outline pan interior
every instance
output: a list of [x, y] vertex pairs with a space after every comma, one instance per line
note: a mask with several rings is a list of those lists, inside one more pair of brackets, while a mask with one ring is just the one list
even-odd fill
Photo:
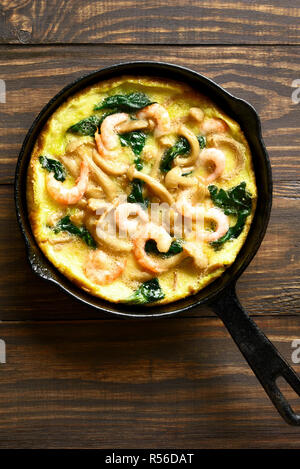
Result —
[[[95, 308], [113, 314], [137, 317], [150, 317], [174, 314], [211, 300], [238, 278], [254, 256], [263, 238], [267, 225], [271, 208], [272, 192], [271, 169], [261, 136], [259, 119], [254, 109], [247, 103], [233, 96], [205, 77], [185, 68], [163, 63], [139, 62], [132, 62], [118, 65], [95, 72], [76, 81], [65, 88], [46, 105], [34, 122], [27, 135], [20, 153], [16, 170], [15, 191], [15, 197], [18, 219], [23, 234], [25, 238], [32, 267], [40, 276], [54, 282], [74, 297]], [[70, 96], [80, 90], [99, 81], [109, 79], [123, 74], [156, 76], [173, 79], [187, 83], [213, 100], [231, 117], [239, 123], [249, 144], [252, 155], [258, 193], [258, 198], [256, 212], [247, 239], [233, 264], [225, 271], [223, 275], [196, 294], [170, 304], [144, 307], [115, 304], [91, 296], [75, 285], [57, 271], [48, 261], [39, 249], [32, 234], [27, 214], [26, 199], [26, 172], [31, 153], [36, 139], [50, 115]]]

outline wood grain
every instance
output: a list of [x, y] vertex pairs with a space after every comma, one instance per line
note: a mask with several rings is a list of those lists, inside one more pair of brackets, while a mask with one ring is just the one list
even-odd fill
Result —
[[[0, 364], [0, 448], [232, 448], [299, 448], [299, 430], [284, 424], [223, 326], [207, 307], [165, 320], [153, 321], [118, 320], [100, 315], [76, 302], [52, 285], [33, 274], [26, 260], [25, 248], [15, 217], [12, 185], [16, 160], [24, 137], [34, 118], [47, 101], [69, 82], [88, 72], [119, 62], [134, 60], [161, 60], [187, 66], [208, 76], [234, 94], [252, 103], [261, 116], [264, 137], [273, 167], [274, 187], [274, 204], [269, 228], [260, 250], [237, 284], [240, 301], [291, 364], [291, 340], [300, 338], [299, 237], [300, 228], [299, 205], [299, 105], [291, 103], [292, 81], [300, 78], [300, 10], [298, 0], [241, 0], [237, 1], [159, 0], [72, 0], [2, 0], [0, 7], [0, 79], [6, 80], [7, 102], [0, 105], [0, 338], [5, 340], [7, 348], [7, 364]], [[299, 402], [290, 391], [285, 391], [296, 411], [300, 410]], [[293, 367], [300, 374], [300, 364]]]
[[[0, 448], [247, 448], [299, 448], [299, 430], [284, 424], [218, 319], [174, 319], [146, 322], [115, 320], [97, 322], [0, 324], [0, 337], [7, 342], [7, 364], [0, 364], [1, 379], [0, 396]], [[281, 318], [257, 319], [258, 324], [278, 347], [287, 360], [291, 361], [291, 341], [299, 336], [300, 318]], [[292, 404], [297, 411], [297, 400], [291, 399]], [[296, 371], [300, 372], [300, 365], [295, 365]]]
[[[249, 48], [231, 47], [200, 47], [157, 48], [101, 46], [35, 47], [20, 47], [0, 48], [0, 74], [7, 82], [7, 103], [0, 106], [0, 145], [1, 183], [12, 182], [16, 157], [25, 134], [37, 112], [62, 87], [75, 78], [94, 69], [112, 64], [120, 57], [123, 61], [135, 59], [165, 60], [189, 66], [209, 76], [235, 94], [250, 101], [258, 110], [262, 119], [263, 131], [273, 167], [275, 203], [268, 234], [259, 253], [239, 282], [238, 289], [242, 301], [251, 313], [282, 314], [299, 313], [299, 246], [298, 242], [299, 224], [299, 140], [298, 123], [300, 106], [291, 102], [291, 84], [299, 68], [299, 47], [253, 47]], [[34, 276], [26, 263], [24, 245], [16, 225], [12, 200], [12, 187], [2, 186], [0, 202], [2, 248], [0, 277], [1, 319], [87, 318], [99, 316], [75, 302], [51, 285]], [[210, 315], [208, 308], [203, 308], [191, 315]]]
[[[258, 253], [238, 283], [238, 293], [242, 303], [251, 314], [279, 314], [283, 315], [300, 314], [300, 287], [299, 283], [300, 271], [300, 250], [298, 240], [298, 234], [300, 230], [300, 222], [297, 216], [299, 209], [299, 199], [278, 195], [276, 189], [272, 215], [267, 235]], [[53, 285], [39, 278], [32, 272], [26, 259], [25, 246], [15, 219], [13, 200], [13, 188], [9, 185], [0, 185], [0, 295], [1, 301], [0, 320], [57, 319], [72, 319], [105, 318], [97, 313], [72, 299]], [[211, 310], [205, 306], [187, 313], [185, 317], [212, 316]]]
[[281, 190], [288, 191], [290, 196], [294, 196], [299, 188], [299, 130], [300, 104], [293, 104], [291, 97], [293, 89], [291, 85], [293, 80], [299, 77], [300, 55], [300, 47], [171, 47], [134, 47], [96, 46], [90, 47], [86, 46], [48, 47], [12, 47], [0, 46], [0, 78], [5, 79], [7, 90], [7, 103], [0, 106], [0, 182], [9, 184], [13, 181], [16, 159], [25, 135], [38, 112], [61, 88], [79, 76], [92, 71], [121, 61], [142, 60], [146, 58], [150, 60], [162, 60], [189, 67], [211, 78], [234, 94], [249, 101], [258, 111], [262, 120], [263, 134], [272, 162], [274, 182], [281, 182]]
[[79, 0], [68, 1], [64, 0], [26, 0], [20, 1], [2, 0], [0, 14], [0, 40], [4, 43], [88, 43], [193, 44], [239, 43], [243, 44], [264, 43], [300, 43], [300, 30], [299, 23], [300, 9], [298, 0], [263, 0], [259, 2], [251, 0], [226, 1], [170, 0], [164, 2], [157, 0], [103, 0], [99, 1], [89, 0], [83, 2]]

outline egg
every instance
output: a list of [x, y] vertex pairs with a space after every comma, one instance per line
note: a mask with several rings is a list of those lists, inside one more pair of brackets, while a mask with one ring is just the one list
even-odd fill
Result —
[[[60, 272], [87, 292], [111, 302], [127, 302], [142, 285], [156, 277], [161, 291], [159, 303], [169, 303], [196, 293], [218, 277], [233, 263], [247, 236], [255, 211], [257, 192], [251, 154], [247, 141], [239, 125], [207, 97], [185, 84], [166, 79], [124, 76], [95, 84], [73, 95], [52, 114], [37, 139], [29, 163], [27, 179], [27, 200], [29, 217], [33, 233], [41, 250]], [[142, 188], [150, 203], [174, 202], [173, 216], [181, 218], [179, 200], [191, 191], [197, 193], [198, 187], [205, 186], [206, 195], [198, 200], [199, 213], [221, 213], [230, 228], [236, 224], [236, 214], [224, 214], [224, 208], [216, 206], [207, 187], [213, 185], [219, 190], [229, 191], [243, 183], [252, 201], [251, 210], [239, 235], [228, 240], [218, 247], [213, 242], [205, 241], [216, 228], [207, 215], [207, 219], [203, 218], [202, 235], [196, 241], [194, 236], [195, 222], [190, 218], [191, 230], [188, 235], [181, 233], [181, 251], [173, 256], [146, 253], [137, 249], [144, 232], [139, 230], [145, 221], [141, 221], [132, 235], [121, 236], [119, 226], [114, 234], [99, 232], [99, 223], [106, 214], [113, 213], [118, 205], [126, 202], [132, 188], [133, 180], [143, 179]], [[158, 117], [147, 112], [147, 105], [139, 109], [131, 109], [124, 123], [144, 134], [144, 144], [139, 156], [133, 152], [132, 147], [121, 139], [113, 149], [105, 148], [102, 155], [96, 152], [97, 145], [93, 134], [83, 135], [71, 129], [73, 125], [92, 116], [96, 116], [96, 123], [106, 113], [116, 112], [114, 109], [94, 109], [96, 105], [115, 95], [127, 96], [133, 93], [139, 93], [148, 98], [148, 106], [158, 105]], [[184, 132], [189, 132], [196, 137], [202, 137], [206, 148], [196, 150], [196, 158], [191, 167], [185, 166], [184, 158], [189, 158], [193, 152], [193, 136], [189, 143], [191, 148], [190, 153], [182, 154], [171, 161], [171, 167], [165, 172], [161, 170], [161, 162], [169, 149], [174, 147]], [[62, 186], [64, 195], [77, 185], [80, 174], [80, 162], [86, 158], [89, 168], [88, 183], [78, 201], [74, 203], [61, 203], [59, 196]], [[205, 149], [218, 149], [224, 159], [224, 167], [217, 178], [208, 183], [214, 170], [214, 164], [203, 164]], [[54, 178], [54, 170], [41, 163], [41, 156], [59, 163], [66, 177], [59, 180]], [[108, 130], [108, 138], [118, 136], [118, 126]], [[73, 231], [64, 230], [62, 222], [67, 217]], [[153, 214], [144, 205], [143, 209], [151, 223]], [[162, 268], [156, 271], [148, 268], [152, 261]], [[174, 232], [163, 225], [168, 236], [175, 240]], [[195, 209], [196, 201], [187, 199], [191, 207]], [[54, 195], [49, 189], [50, 182], [56, 188]], [[182, 178], [176, 188], [176, 174]], [[137, 166], [137, 157], [143, 167]], [[165, 131], [157, 132], [166, 125]], [[105, 135], [100, 136], [103, 144]], [[208, 212], [213, 209], [219, 212]], [[130, 216], [127, 221], [133, 221]]]

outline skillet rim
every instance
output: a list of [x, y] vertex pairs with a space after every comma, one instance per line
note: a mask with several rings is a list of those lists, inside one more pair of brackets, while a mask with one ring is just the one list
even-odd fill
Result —
[[[205, 303], [210, 303], [217, 298], [228, 288], [235, 283], [254, 257], [262, 241], [266, 231], [270, 215], [272, 202], [272, 178], [270, 161], [262, 137], [260, 118], [253, 106], [246, 101], [235, 96], [209, 78], [191, 69], [175, 64], [158, 61], [130, 61], [112, 65], [81, 76], [65, 86], [53, 97], [45, 105], [34, 120], [27, 133], [21, 148], [16, 166], [14, 192], [15, 203], [18, 223], [25, 241], [28, 259], [34, 272], [41, 277], [56, 284], [64, 291], [76, 299], [92, 308], [105, 313], [113, 314], [118, 317], [146, 318], [163, 317], [181, 313]], [[235, 110], [228, 111], [224, 106], [219, 106], [230, 115], [237, 113], [244, 114], [250, 119], [255, 130], [253, 138], [259, 147], [264, 165], [265, 187], [266, 199], [262, 221], [257, 232], [253, 234], [254, 226], [258, 225], [257, 216], [257, 208], [253, 218], [248, 235], [233, 264], [218, 278], [206, 287], [195, 294], [169, 304], [148, 306], [141, 312], [142, 305], [126, 305], [119, 303], [112, 303], [85, 292], [79, 287], [70, 281], [53, 266], [40, 249], [33, 236], [26, 211], [27, 207], [24, 180], [34, 141], [51, 115], [62, 103], [66, 99], [80, 90], [98, 81], [108, 79], [116, 74], [142, 74], [142, 67], [155, 68], [155, 73], [149, 72], [154, 76], [159, 76], [161, 72], [174, 71], [176, 75], [175, 79], [186, 82], [192, 86], [191, 81], [203, 83], [209, 88], [209, 97], [216, 102], [216, 97], [221, 97], [225, 101], [231, 102], [235, 106]], [[215, 290], [201, 298], [196, 298], [210, 288]], [[248, 248], [250, 236], [255, 240], [250, 252]], [[246, 137], [252, 152], [252, 142], [248, 135]], [[93, 300], [102, 302], [105, 306], [93, 304]], [[261, 189], [257, 182], [257, 174], [255, 169], [256, 182], [259, 194]], [[236, 261], [241, 261], [235, 272], [229, 272], [239, 263]], [[191, 301], [190, 304], [179, 306], [184, 301]], [[100, 75], [110, 75], [104, 78]], [[125, 309], [130, 308], [130, 313]], [[242, 123], [235, 117], [238, 123]], [[223, 277], [229, 277], [225, 281]]]

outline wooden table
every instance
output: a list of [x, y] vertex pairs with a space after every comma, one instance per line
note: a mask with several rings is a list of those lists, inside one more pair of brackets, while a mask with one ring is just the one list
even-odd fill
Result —
[[[243, 304], [291, 364], [292, 339], [300, 339], [299, 240], [300, 223], [299, 214], [299, 127], [300, 105], [292, 102], [292, 81], [300, 78], [300, 57], [299, 0], [270, 0], [250, 1], [144, 0], [66, 1], [2, 0], [0, 8], [0, 78], [6, 82], [6, 103], [0, 104], [0, 225], [0, 293], [1, 309], [0, 338], [6, 341], [7, 363], [0, 366], [0, 448], [295, 448], [299, 446], [300, 429], [290, 427], [282, 421], [221, 323], [207, 307], [170, 319], [151, 321], [119, 320], [102, 316], [74, 301], [52, 285], [35, 276], [27, 263], [24, 245], [16, 221], [13, 197], [13, 183], [16, 160], [24, 137], [35, 116], [49, 99], [72, 80], [88, 72], [114, 63], [140, 59], [161, 60], [187, 66], [208, 76], [234, 94], [252, 103], [261, 115], [264, 139], [272, 162], [274, 182], [274, 204], [268, 232], [256, 257], [238, 283], [238, 294]], [[293, 366], [300, 373], [300, 365]]]

